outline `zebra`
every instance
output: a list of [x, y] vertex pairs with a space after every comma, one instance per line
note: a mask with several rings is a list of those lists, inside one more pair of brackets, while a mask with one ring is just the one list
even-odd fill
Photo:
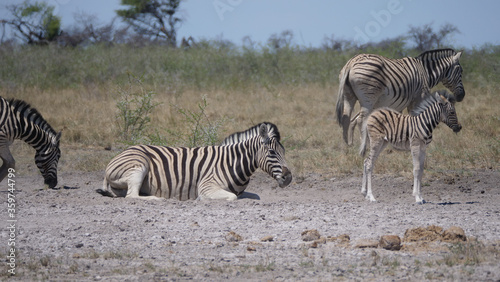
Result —
[[[407, 107], [409, 113], [427, 94], [431, 93], [430, 89], [440, 82], [454, 94], [457, 102], [461, 102], [465, 95], [462, 79], [462, 68], [459, 62], [462, 52], [456, 52], [451, 49], [438, 49], [424, 52], [415, 58], [407, 57], [400, 59], [390, 59], [376, 54], [359, 54], [350, 59], [339, 73], [339, 89], [336, 107], [337, 120], [343, 131], [343, 139], [348, 145], [352, 145], [353, 134], [356, 124], [361, 125], [372, 110], [383, 107], [389, 107], [400, 112]], [[351, 119], [352, 112], [357, 99], [360, 104], [360, 111], [355, 117]]]
[[266, 125], [269, 137], [270, 138], [275, 138], [279, 141], [281, 141], [280, 134], [276, 125], [272, 123], [268, 122], [262, 122], [244, 131], [236, 132], [232, 134], [227, 137], [222, 141], [221, 145], [227, 145], [240, 142], [246, 140], [255, 136], [259, 135], [259, 130], [261, 125]]
[[[235, 200], [243, 193], [249, 182], [251, 175], [259, 168], [267, 173], [277, 181], [280, 187], [285, 187], [290, 184], [292, 177], [285, 160], [285, 149], [264, 123], [259, 128], [259, 134], [241, 142], [222, 146], [211, 146], [191, 148], [179, 147], [168, 147], [145, 145], [138, 145], [130, 147], [111, 160], [106, 169], [103, 188], [95, 191], [105, 196], [154, 199], [171, 198], [181, 200], [196, 199], [200, 200], [213, 199]], [[140, 193], [148, 196], [139, 196]]]
[[372, 187], [371, 182], [373, 167], [377, 158], [389, 142], [396, 149], [410, 151], [413, 159], [413, 172], [414, 176], [413, 193], [417, 203], [421, 204], [425, 203], [420, 193], [421, 181], [423, 173], [426, 148], [428, 144], [432, 141], [432, 132], [440, 122], [443, 122], [456, 133], [460, 131], [462, 127], [458, 121], [454, 106], [455, 102], [455, 98], [445, 91], [440, 91], [433, 94], [429, 94], [411, 113], [411, 115], [404, 115], [396, 111], [389, 108], [378, 109], [370, 114], [363, 125], [362, 134], [362, 143], [360, 149], [360, 155], [364, 157], [369, 138], [370, 150], [369, 155], [364, 161], [363, 175], [361, 192], [369, 200], [373, 202], [376, 201], [372, 193]]
[[35, 162], [44, 179], [44, 183], [51, 188], [56, 187], [58, 181], [57, 176], [57, 167], [61, 152], [59, 146], [61, 136], [61, 132], [56, 132], [37, 110], [23, 100], [13, 99], [6, 100], [2, 98], [0, 102], [1, 107], [0, 134], [0, 157], [3, 163], [0, 169], [0, 182], [7, 176], [10, 169], [15, 169], [15, 161], [8, 147], [13, 143], [16, 138], [24, 141], [35, 149]]

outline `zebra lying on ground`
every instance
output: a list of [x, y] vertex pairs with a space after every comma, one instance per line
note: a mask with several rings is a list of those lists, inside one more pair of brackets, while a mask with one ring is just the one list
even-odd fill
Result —
[[[266, 172], [277, 181], [280, 187], [285, 187], [292, 181], [292, 175], [285, 161], [285, 150], [278, 138], [269, 131], [267, 125], [261, 124], [259, 128], [259, 134], [241, 142], [222, 146], [212, 146], [193, 148], [149, 146], [145, 145], [132, 146], [111, 160], [106, 169], [103, 185], [103, 189], [95, 190], [100, 194], [113, 197], [127, 197], [138, 198], [140, 193], [147, 196], [141, 198], [155, 199], [164, 198], [174, 198], [179, 200], [198, 199], [217, 199], [234, 200], [244, 192], [252, 174], [259, 168]], [[280, 132], [274, 127], [278, 137]]]
[[455, 98], [444, 91], [428, 95], [416, 109], [409, 115], [404, 115], [398, 112], [388, 108], [377, 110], [370, 114], [363, 126], [362, 135], [362, 144], [360, 148], [360, 154], [364, 157], [366, 149], [366, 145], [369, 140], [370, 150], [368, 157], [364, 161], [363, 179], [361, 192], [371, 201], [376, 201], [372, 193], [372, 187], [371, 182], [373, 167], [377, 158], [389, 142], [394, 148], [411, 152], [413, 160], [413, 172], [414, 176], [413, 193], [417, 203], [425, 203], [420, 193], [421, 181], [423, 173], [426, 147], [432, 140], [432, 132], [440, 122], [443, 122], [455, 132], [459, 132], [462, 128], [458, 121], [454, 106]]
[[41, 114], [27, 103], [21, 100], [11, 99], [8, 101], [0, 97], [1, 110], [0, 119], [0, 157], [3, 163], [0, 169], [0, 182], [6, 177], [10, 169], [15, 169], [15, 161], [9, 149], [9, 147], [15, 139], [20, 139], [32, 146], [35, 150], [35, 162], [41, 173], [44, 179], [44, 183], [53, 189], [57, 184], [57, 166], [61, 153], [59, 147], [61, 132], [57, 133], [54, 130], [43, 118]]
[[[455, 95], [456, 101], [461, 102], [465, 95], [462, 79], [462, 68], [459, 63], [459, 59], [462, 53], [449, 49], [440, 49], [425, 52], [416, 57], [407, 57], [400, 59], [390, 59], [379, 55], [369, 54], [359, 54], [350, 59], [342, 69], [339, 75], [339, 90], [336, 108], [337, 121], [343, 129], [343, 137], [346, 144], [351, 145], [354, 129], [357, 124], [361, 126], [370, 112], [377, 108], [388, 107], [400, 112], [406, 108], [411, 112], [413, 108], [421, 102], [434, 86], [441, 82]], [[357, 100], [360, 104], [360, 112], [351, 120], [352, 111]]]

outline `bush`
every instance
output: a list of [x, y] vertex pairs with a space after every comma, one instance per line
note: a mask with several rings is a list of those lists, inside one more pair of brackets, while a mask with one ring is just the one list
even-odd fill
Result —
[[219, 143], [219, 132], [226, 120], [225, 118], [219, 119], [212, 123], [206, 113], [206, 109], [208, 105], [205, 95], [202, 98], [202, 102], [198, 103], [198, 111], [187, 110], [173, 104], [179, 114], [180, 113], [183, 117], [189, 132], [185, 133], [169, 130], [167, 131], [177, 139], [177, 143], [180, 143], [184, 146], [195, 147], [215, 145]]
[[116, 105], [118, 109], [116, 117], [119, 129], [119, 135], [123, 142], [127, 144], [133, 144], [142, 143], [149, 140], [144, 137], [147, 128], [151, 120], [150, 115], [154, 109], [159, 103], [154, 102], [155, 92], [144, 89], [142, 82], [142, 77], [137, 77], [129, 73], [128, 88], [119, 90], [119, 99]]

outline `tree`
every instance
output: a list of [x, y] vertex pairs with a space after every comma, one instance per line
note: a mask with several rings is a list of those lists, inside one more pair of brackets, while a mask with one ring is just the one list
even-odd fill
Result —
[[43, 45], [56, 40], [61, 33], [61, 18], [53, 14], [55, 8], [44, 2], [37, 2], [25, 1], [22, 4], [6, 6], [14, 18], [10, 20], [4, 20], [3, 22], [9, 25], [17, 32], [17, 36], [29, 44]]
[[177, 14], [181, 0], [122, 0], [120, 5], [129, 6], [128, 9], [117, 10], [117, 15], [130, 25], [136, 32], [142, 35], [148, 36], [155, 40], [165, 40], [171, 46], [176, 46], [176, 36], [177, 30], [182, 21], [176, 14]]
[[66, 46], [72, 46], [74, 47], [80, 45], [100, 43], [104, 43], [109, 45], [113, 43], [122, 43], [127, 41], [127, 29], [130, 27], [115, 28], [115, 18], [108, 24], [102, 24], [97, 21], [97, 17], [95, 15], [91, 15], [84, 12], [78, 12], [73, 15], [76, 25], [65, 29], [61, 34], [58, 39], [59, 44]]
[[277, 50], [282, 48], [285, 47], [290, 47], [291, 44], [293, 39], [293, 31], [289, 30], [286, 30], [281, 32], [281, 34], [279, 34], [275, 33], [270, 36], [268, 40], [268, 45]]
[[460, 33], [457, 27], [453, 25], [448, 23], [443, 25], [438, 32], [434, 32], [432, 27], [432, 23], [426, 24], [421, 27], [415, 27], [410, 25], [409, 34], [410, 39], [414, 41], [416, 45], [416, 49], [421, 52], [432, 49], [439, 48], [443, 48], [447, 39], [452, 35], [456, 33]]

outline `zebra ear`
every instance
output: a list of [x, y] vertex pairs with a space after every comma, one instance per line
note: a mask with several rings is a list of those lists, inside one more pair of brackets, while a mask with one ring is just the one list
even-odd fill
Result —
[[460, 58], [462, 54], [462, 51], [458, 52], [453, 56], [453, 61], [454, 63], [458, 63]]
[[269, 137], [267, 128], [266, 124], [261, 124], [259, 130], [259, 135], [263, 138], [265, 143], [267, 144], [269, 141]]

